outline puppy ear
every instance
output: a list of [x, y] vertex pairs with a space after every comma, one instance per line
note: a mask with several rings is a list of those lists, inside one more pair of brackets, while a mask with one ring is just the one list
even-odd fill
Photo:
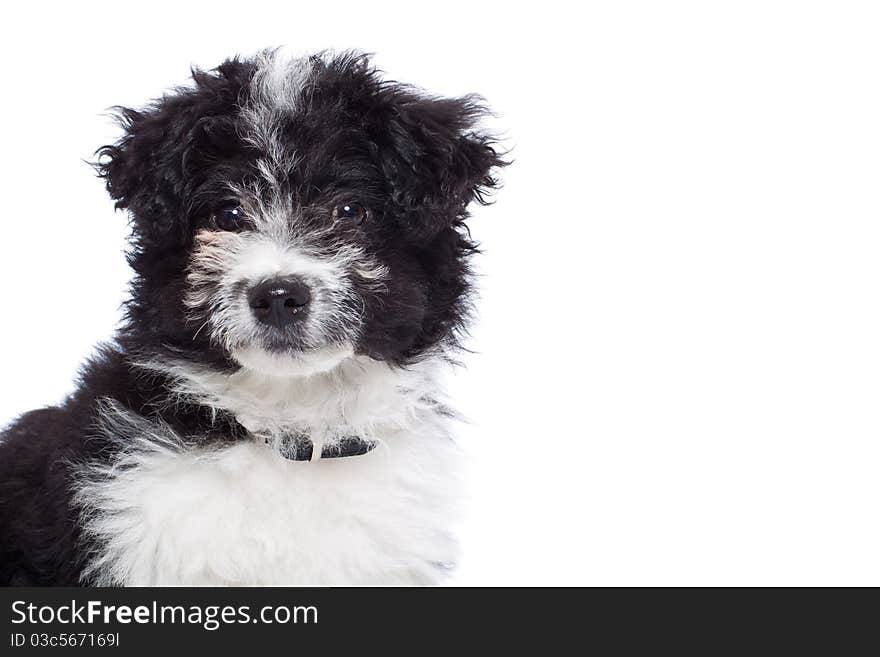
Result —
[[496, 144], [492, 138], [476, 131], [478, 123], [488, 112], [475, 96], [451, 99], [424, 98], [408, 91], [392, 90], [390, 114], [385, 120], [379, 145], [380, 161], [391, 191], [390, 199], [394, 212], [417, 237], [429, 238], [445, 228], [461, 224], [467, 217], [467, 206], [474, 200], [482, 204], [488, 203], [487, 195], [499, 185], [492, 171], [507, 164], [496, 151]]
[[182, 164], [186, 150], [184, 146], [187, 128], [181, 116], [177, 118], [174, 103], [163, 102], [143, 112], [128, 108], [116, 108], [118, 121], [125, 131], [124, 135], [115, 145], [106, 145], [97, 151], [99, 158], [96, 168], [100, 177], [105, 179], [107, 191], [115, 201], [115, 208], [129, 210], [141, 238], [156, 239], [168, 233], [178, 220], [182, 207], [182, 189], [185, 179]]
[[138, 239], [147, 242], [175, 238], [184, 239], [188, 233], [187, 216], [190, 209], [188, 202], [199, 183], [201, 173], [215, 150], [235, 141], [235, 126], [229, 115], [247, 75], [243, 64], [231, 59], [212, 72], [193, 71], [194, 88], [177, 89], [143, 110], [115, 108], [117, 119], [124, 131], [123, 137], [115, 144], [103, 146], [96, 153], [98, 160], [95, 166], [117, 208], [130, 210]]

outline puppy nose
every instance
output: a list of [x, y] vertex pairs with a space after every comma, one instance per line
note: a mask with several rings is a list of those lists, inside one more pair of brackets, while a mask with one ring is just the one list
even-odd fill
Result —
[[311, 298], [310, 290], [302, 281], [296, 278], [284, 278], [265, 281], [251, 288], [248, 293], [248, 302], [253, 313], [260, 322], [281, 329], [300, 319], [304, 314], [305, 309]]

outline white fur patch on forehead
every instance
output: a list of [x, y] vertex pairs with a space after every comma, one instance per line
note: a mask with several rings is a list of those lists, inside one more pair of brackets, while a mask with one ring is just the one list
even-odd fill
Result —
[[241, 115], [246, 127], [244, 138], [266, 155], [257, 163], [263, 175], [271, 183], [277, 182], [276, 176], [282, 176], [292, 168], [295, 157], [293, 150], [283, 143], [281, 131], [284, 118], [297, 110], [304, 91], [313, 79], [314, 67], [312, 60], [306, 57], [295, 57], [281, 50], [262, 52], [256, 59], [256, 69], [250, 85], [250, 97], [242, 109]]
[[256, 59], [256, 70], [251, 82], [251, 98], [254, 103], [263, 106], [263, 108], [282, 112], [294, 111], [305, 87], [308, 85], [314, 71], [313, 60], [308, 57], [296, 57], [280, 49], [261, 53]]

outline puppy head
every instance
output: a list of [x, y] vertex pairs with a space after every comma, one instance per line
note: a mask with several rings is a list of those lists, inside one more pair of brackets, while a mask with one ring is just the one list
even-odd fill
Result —
[[492, 170], [504, 165], [489, 138], [475, 131], [485, 111], [475, 98], [439, 99], [381, 79], [364, 56], [351, 55], [290, 59], [269, 51], [252, 60], [229, 60], [210, 73], [194, 72], [194, 87], [177, 90], [143, 111], [119, 110], [126, 133], [117, 144], [101, 148], [98, 169], [118, 207], [129, 210], [134, 228], [130, 260], [136, 272], [124, 339], [137, 348], [226, 367], [241, 366], [276, 375], [301, 375], [331, 368], [354, 353], [401, 365], [453, 341], [465, 318], [468, 281], [467, 259], [474, 249], [464, 226], [468, 207], [496, 186]]

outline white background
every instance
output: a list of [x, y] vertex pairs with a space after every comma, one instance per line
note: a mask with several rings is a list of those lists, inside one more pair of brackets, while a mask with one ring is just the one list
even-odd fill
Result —
[[7, 3], [2, 12], [2, 235], [0, 241], [3, 365], [0, 421], [60, 398], [71, 389], [71, 376], [93, 343], [112, 334], [128, 276], [122, 253], [126, 225], [83, 160], [119, 133], [102, 111], [114, 104], [139, 105], [187, 77], [190, 64], [211, 68], [228, 55], [284, 44], [303, 52], [329, 47], [369, 50], [388, 75], [446, 95], [481, 92], [498, 113], [490, 127], [503, 132], [515, 158], [494, 206], [477, 210], [470, 226], [483, 245], [481, 319], [474, 329], [467, 369], [456, 374], [452, 392], [473, 422], [462, 434], [473, 455], [471, 512], [457, 584], [697, 585], [880, 584], [880, 443], [880, 315], [878, 311], [880, 167], [880, 23], [867, 2], [688, 2], [527, 3], [213, 2]]

